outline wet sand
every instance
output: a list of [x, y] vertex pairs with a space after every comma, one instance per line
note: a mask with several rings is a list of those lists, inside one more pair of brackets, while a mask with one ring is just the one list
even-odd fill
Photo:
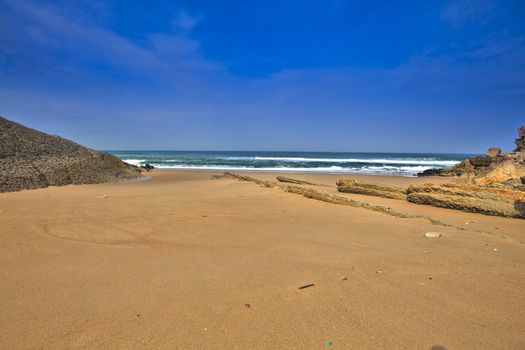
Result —
[[[153, 171], [149, 181], [113, 184], [69, 186], [0, 194], [0, 349], [116, 349], [330, 349], [390, 348], [395, 349], [520, 349], [525, 348], [525, 220], [485, 216], [413, 204], [402, 201], [348, 194], [350, 198], [388, 206], [398, 211], [429, 216], [452, 226], [435, 225], [426, 220], [397, 218], [370, 210], [326, 203], [232, 179], [210, 180], [211, 172]], [[323, 190], [335, 192], [334, 182], [342, 175], [289, 174], [285, 176], [331, 185]], [[352, 176], [369, 181], [405, 185], [430, 179]], [[249, 173], [259, 179], [275, 179], [275, 173]], [[439, 239], [424, 238], [429, 230], [443, 234]], [[448, 180], [434, 177], [435, 183]], [[315, 284], [302, 290], [299, 286]]]

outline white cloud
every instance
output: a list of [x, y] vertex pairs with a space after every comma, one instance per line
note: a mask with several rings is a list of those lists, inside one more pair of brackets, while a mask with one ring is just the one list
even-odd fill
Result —
[[202, 13], [195, 16], [190, 16], [187, 12], [183, 11], [179, 11], [179, 12], [172, 22], [173, 27], [177, 30], [179, 30], [184, 33], [188, 33], [192, 31], [195, 26], [203, 20]]
[[493, 5], [491, 0], [454, 0], [441, 11], [441, 18], [449, 23], [452, 27], [457, 28], [461, 27], [464, 23], [476, 21], [482, 23], [486, 23], [491, 13], [495, 8]]

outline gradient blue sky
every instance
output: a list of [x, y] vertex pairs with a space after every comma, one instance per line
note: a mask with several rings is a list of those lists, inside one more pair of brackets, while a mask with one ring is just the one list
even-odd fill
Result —
[[38, 129], [63, 136], [97, 149], [239, 150], [371, 151], [479, 153], [492, 144], [510, 150], [519, 125], [525, 123], [525, 1], [468, 0], [450, 1], [352, 1], [336, 0], [314, 1], [144, 1], [119, 0], [42, 1], [0, 0], [0, 115]]

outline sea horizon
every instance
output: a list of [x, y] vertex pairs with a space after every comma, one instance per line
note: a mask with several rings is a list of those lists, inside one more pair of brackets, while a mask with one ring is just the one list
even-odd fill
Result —
[[357, 174], [378, 175], [415, 176], [420, 172], [433, 168], [448, 168], [475, 154], [396, 152], [342, 152], [276, 151], [203, 151], [141, 150], [105, 150], [126, 162], [138, 166], [148, 164], [160, 169], [188, 170], [231, 171], [249, 171], [295, 173]]

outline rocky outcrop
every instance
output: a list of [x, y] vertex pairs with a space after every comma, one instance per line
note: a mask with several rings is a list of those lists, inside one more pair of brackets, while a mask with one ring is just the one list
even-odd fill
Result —
[[514, 151], [515, 152], [525, 152], [525, 125], [523, 126], [521, 126], [518, 130], [518, 138], [515, 140], [516, 148]]
[[0, 117], [0, 192], [6, 192], [72, 184], [88, 184], [108, 182], [139, 177], [141, 172], [139, 168], [125, 163], [111, 154], [98, 152], [57, 136], [46, 134]]
[[337, 188], [339, 192], [359, 194], [395, 199], [406, 200], [413, 203], [428, 205], [445, 208], [490, 215], [520, 218], [525, 218], [525, 192], [504, 188], [485, 187], [476, 185], [447, 183], [445, 184], [433, 184], [429, 183], [416, 185], [412, 185], [405, 189], [400, 187], [382, 184], [372, 184], [359, 181], [341, 179], [337, 183]]
[[281, 176], [277, 176], [276, 179], [280, 182], [296, 184], [303, 185], [323, 186], [325, 186], [326, 185], [314, 183], [302, 180], [295, 179], [287, 177]]
[[506, 186], [518, 189], [522, 189], [523, 185], [519, 179], [525, 175], [525, 126], [518, 128], [518, 138], [515, 140], [516, 148], [513, 152], [508, 152], [502, 153], [501, 149], [496, 147], [489, 148], [484, 156], [477, 156], [466, 159], [460, 163], [448, 169], [429, 169], [417, 175], [419, 176], [427, 176], [431, 175], [446, 176], [455, 176], [459, 182], [468, 183], [484, 186]]
[[483, 214], [488, 215], [502, 216], [520, 218], [525, 218], [525, 192], [501, 188], [495, 188], [464, 184], [454, 184], [450, 183], [441, 185], [433, 184], [412, 185], [407, 188], [407, 200], [412, 203], [429, 205], [439, 207]]
[[492, 158], [500, 157], [502, 152], [500, 148], [496, 147], [491, 147], [487, 150], [486, 155], [487, 157]]
[[336, 183], [338, 192], [359, 194], [375, 196], [386, 198], [397, 199], [406, 199], [406, 190], [402, 187], [380, 184], [372, 184], [360, 181], [352, 180], [341, 179]]
[[422, 172], [417, 173], [418, 178], [419, 177], [430, 176], [441, 176], [445, 177], [454, 176], [459, 176], [463, 174], [463, 171], [458, 170], [454, 170], [450, 168], [431, 168], [426, 170]]

